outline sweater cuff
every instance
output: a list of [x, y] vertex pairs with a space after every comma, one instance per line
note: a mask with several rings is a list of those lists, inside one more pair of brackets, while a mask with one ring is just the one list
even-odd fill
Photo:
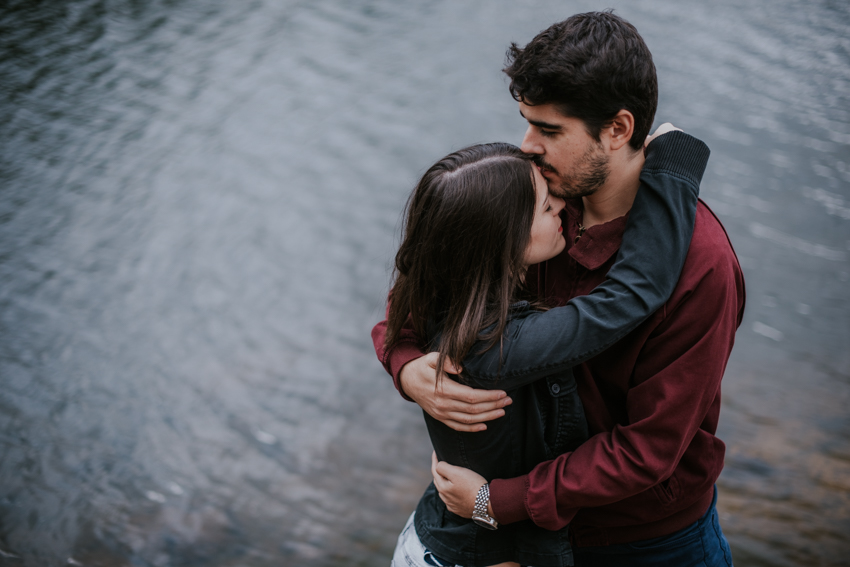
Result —
[[710, 153], [708, 146], [700, 140], [681, 131], [671, 131], [660, 136], [652, 141], [646, 149], [646, 158], [643, 170], [656, 170], [661, 169], [683, 177], [691, 181], [694, 185], [699, 186], [706, 167]]
[[520, 477], [509, 479], [495, 479], [490, 482], [490, 502], [494, 517], [500, 524], [508, 524], [524, 520], [531, 519], [525, 505], [529, 488], [529, 479], [528, 474]]
[[396, 388], [405, 400], [413, 402], [413, 400], [406, 395], [401, 386], [400, 379], [400, 373], [405, 364], [411, 361], [422, 357], [424, 354], [414, 342], [402, 342], [393, 347], [387, 362]]

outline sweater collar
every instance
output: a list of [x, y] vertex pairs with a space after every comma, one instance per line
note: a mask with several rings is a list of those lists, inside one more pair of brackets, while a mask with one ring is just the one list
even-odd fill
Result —
[[610, 260], [619, 249], [627, 222], [628, 214], [614, 219], [608, 222], [588, 228], [581, 235], [577, 242], [575, 240], [580, 232], [583, 210], [582, 199], [568, 199], [564, 210], [567, 235], [568, 254], [578, 263], [588, 270], [596, 270]]

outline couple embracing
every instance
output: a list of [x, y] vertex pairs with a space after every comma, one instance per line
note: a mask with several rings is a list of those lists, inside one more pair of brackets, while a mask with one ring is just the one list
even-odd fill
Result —
[[528, 128], [520, 148], [500, 143], [471, 146], [446, 156], [427, 170], [410, 197], [386, 319], [372, 330], [376, 352], [402, 396], [421, 405], [434, 449], [433, 479], [398, 539], [393, 566], [710, 566], [733, 565], [729, 547], [717, 521], [715, 484], [723, 465], [724, 445], [716, 436], [721, 397], [720, 383], [744, 309], [744, 280], [735, 254], [720, 222], [696, 196], [709, 153], [704, 143], [666, 124], [649, 137], [657, 103], [657, 79], [650, 52], [634, 27], [609, 11], [576, 15], [541, 32], [526, 47], [511, 46], [505, 71]]

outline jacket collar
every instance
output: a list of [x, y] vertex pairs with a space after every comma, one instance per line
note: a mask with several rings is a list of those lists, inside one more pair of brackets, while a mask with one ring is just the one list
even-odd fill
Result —
[[614, 219], [608, 222], [588, 228], [575, 243], [575, 239], [579, 234], [583, 212], [582, 199], [568, 199], [564, 210], [567, 239], [568, 253], [575, 261], [588, 270], [594, 270], [598, 269], [611, 259], [620, 247], [627, 220], [628, 214]]

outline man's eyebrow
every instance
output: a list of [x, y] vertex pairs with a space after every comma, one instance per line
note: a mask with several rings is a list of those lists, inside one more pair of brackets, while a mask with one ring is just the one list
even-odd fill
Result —
[[523, 114], [521, 110], [520, 111], [521, 116], [526, 119], [528, 123], [533, 125], [537, 127], [549, 130], [562, 130], [562, 125], [553, 124], [541, 121], [536, 120], [532, 120], [528, 118]]

